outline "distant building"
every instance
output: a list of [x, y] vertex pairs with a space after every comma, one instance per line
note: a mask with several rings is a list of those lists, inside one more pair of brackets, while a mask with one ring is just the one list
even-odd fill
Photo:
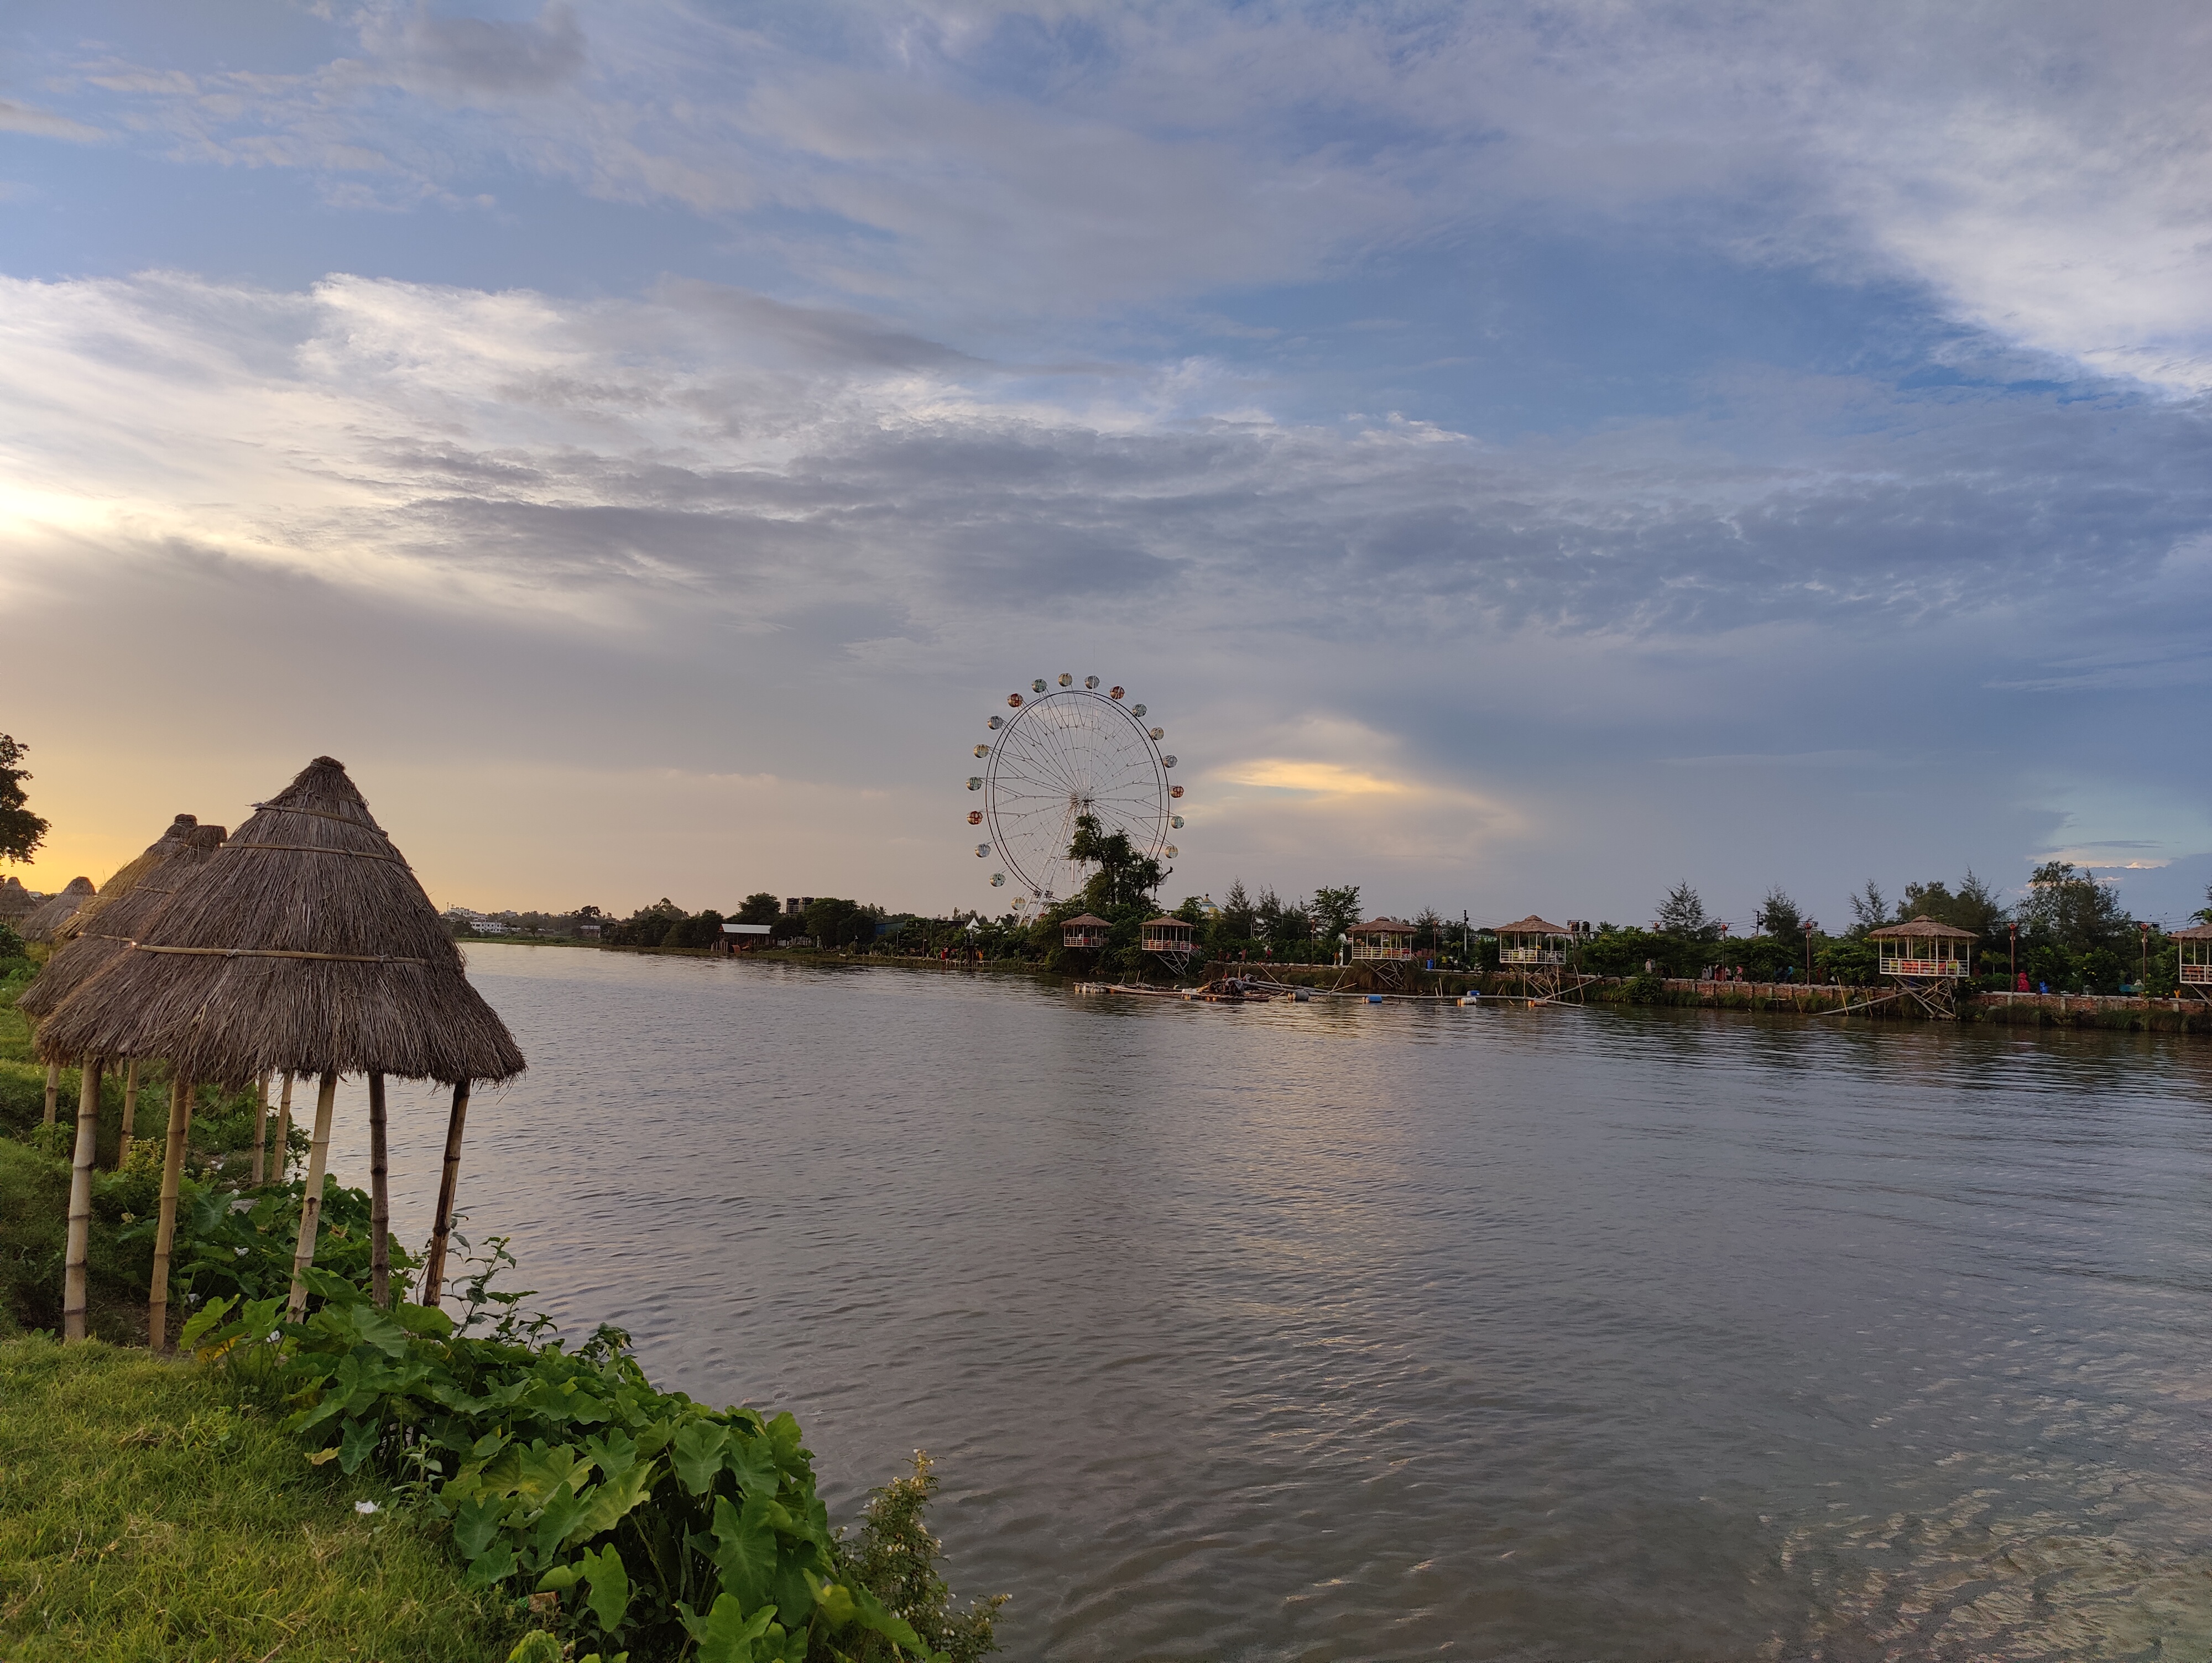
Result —
[[795, 917], [803, 914], [805, 911], [814, 904], [816, 897], [787, 897], [784, 902], [785, 916]]
[[768, 944], [772, 932], [770, 925], [733, 922], [725, 922], [721, 927], [726, 950], [733, 952], [748, 950]]

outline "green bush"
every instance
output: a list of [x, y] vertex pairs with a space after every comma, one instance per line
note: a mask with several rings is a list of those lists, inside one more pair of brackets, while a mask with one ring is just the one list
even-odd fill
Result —
[[[304, 1322], [284, 1320], [277, 1284], [290, 1280], [286, 1220], [297, 1215], [290, 1191], [271, 1193], [248, 1213], [194, 1207], [188, 1233], [194, 1286], [223, 1275], [238, 1291], [209, 1297], [185, 1327], [185, 1343], [226, 1368], [242, 1393], [294, 1407], [290, 1425], [348, 1476], [367, 1468], [386, 1474], [467, 1564], [467, 1586], [539, 1598], [554, 1632], [578, 1650], [623, 1651], [636, 1663], [697, 1656], [701, 1663], [845, 1663], [929, 1657], [965, 1663], [991, 1649], [994, 1600], [952, 1616], [920, 1512], [931, 1488], [926, 1466], [878, 1496], [854, 1543], [831, 1533], [797, 1421], [742, 1407], [715, 1411], [650, 1385], [619, 1331], [605, 1327], [574, 1350], [493, 1281], [514, 1260], [496, 1241], [465, 1289], [461, 1320], [410, 1302], [377, 1309], [359, 1284], [366, 1265], [321, 1260], [307, 1273], [314, 1297]], [[366, 1217], [356, 1191], [333, 1199], [333, 1214]]]

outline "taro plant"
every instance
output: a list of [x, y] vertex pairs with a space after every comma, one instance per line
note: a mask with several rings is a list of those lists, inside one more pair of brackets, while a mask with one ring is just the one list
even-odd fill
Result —
[[565, 1645], [639, 1663], [696, 1658], [702, 1663], [882, 1663], [923, 1658], [963, 1663], [991, 1649], [994, 1600], [951, 1619], [933, 1565], [937, 1545], [918, 1520], [928, 1492], [927, 1469], [878, 1496], [855, 1552], [832, 1533], [798, 1422], [746, 1407], [714, 1410], [649, 1383], [621, 1331], [604, 1326], [574, 1350], [493, 1280], [514, 1263], [503, 1241], [493, 1241], [463, 1289], [460, 1319], [410, 1302], [378, 1309], [356, 1279], [320, 1262], [307, 1272], [314, 1303], [303, 1322], [286, 1321], [276, 1275], [246, 1265], [274, 1252], [285, 1208], [267, 1197], [250, 1211], [192, 1216], [209, 1233], [193, 1252], [234, 1290], [209, 1297], [185, 1328], [184, 1343], [252, 1390], [282, 1395], [316, 1463], [386, 1471], [412, 1506], [447, 1526], [471, 1583], [525, 1597]]

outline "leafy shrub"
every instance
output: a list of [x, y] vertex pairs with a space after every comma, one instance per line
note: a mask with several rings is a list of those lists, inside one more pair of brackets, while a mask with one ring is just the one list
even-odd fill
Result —
[[[195, 1205], [183, 1237], [194, 1286], [225, 1284], [186, 1324], [184, 1342], [230, 1372], [240, 1388], [292, 1404], [292, 1426], [349, 1475], [366, 1466], [389, 1474], [432, 1523], [447, 1528], [471, 1586], [537, 1596], [552, 1630], [580, 1652], [593, 1646], [644, 1663], [696, 1656], [703, 1663], [876, 1663], [911, 1657], [965, 1663], [993, 1648], [994, 1600], [952, 1617], [921, 1512], [932, 1487], [926, 1466], [878, 1496], [854, 1545], [832, 1534], [797, 1421], [744, 1407], [715, 1411], [650, 1385], [618, 1330], [605, 1326], [574, 1350], [493, 1279], [514, 1261], [495, 1241], [463, 1291], [461, 1320], [409, 1302], [379, 1310], [360, 1284], [367, 1271], [340, 1253], [308, 1271], [313, 1308], [301, 1323], [283, 1317], [297, 1186], [240, 1211]], [[366, 1220], [366, 1197], [326, 1191], [326, 1217]]]

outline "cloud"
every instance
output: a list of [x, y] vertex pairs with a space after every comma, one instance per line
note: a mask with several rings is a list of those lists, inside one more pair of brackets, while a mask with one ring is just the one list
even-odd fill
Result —
[[1425, 249], [1480, 263], [1485, 246], [1554, 229], [1632, 229], [1846, 282], [1910, 284], [1961, 325], [2094, 370], [2185, 391], [2212, 387], [2212, 120], [2200, 91], [2212, 20], [2184, 0], [2117, 11], [2073, 1], [1993, 9], [1809, 1], [1784, 7], [1638, 9], [1576, 0], [1554, 5], [842, 7], [738, 25], [707, 10], [617, 4], [595, 9], [591, 40], [561, 5], [526, 21], [439, 15], [421, 6], [372, 5], [322, 65], [279, 72], [77, 64], [84, 121], [43, 115], [84, 137], [94, 119], [170, 134], [178, 159], [309, 168], [386, 205], [465, 198], [506, 169], [562, 179], [605, 198], [753, 218], [751, 249], [780, 260], [798, 291], [854, 296], [908, 318], [988, 323], [1213, 300], [1253, 287], [1328, 281]]
[[6, 100], [0, 100], [0, 131], [11, 131], [84, 143], [100, 142], [110, 136], [97, 128], [57, 114]]

